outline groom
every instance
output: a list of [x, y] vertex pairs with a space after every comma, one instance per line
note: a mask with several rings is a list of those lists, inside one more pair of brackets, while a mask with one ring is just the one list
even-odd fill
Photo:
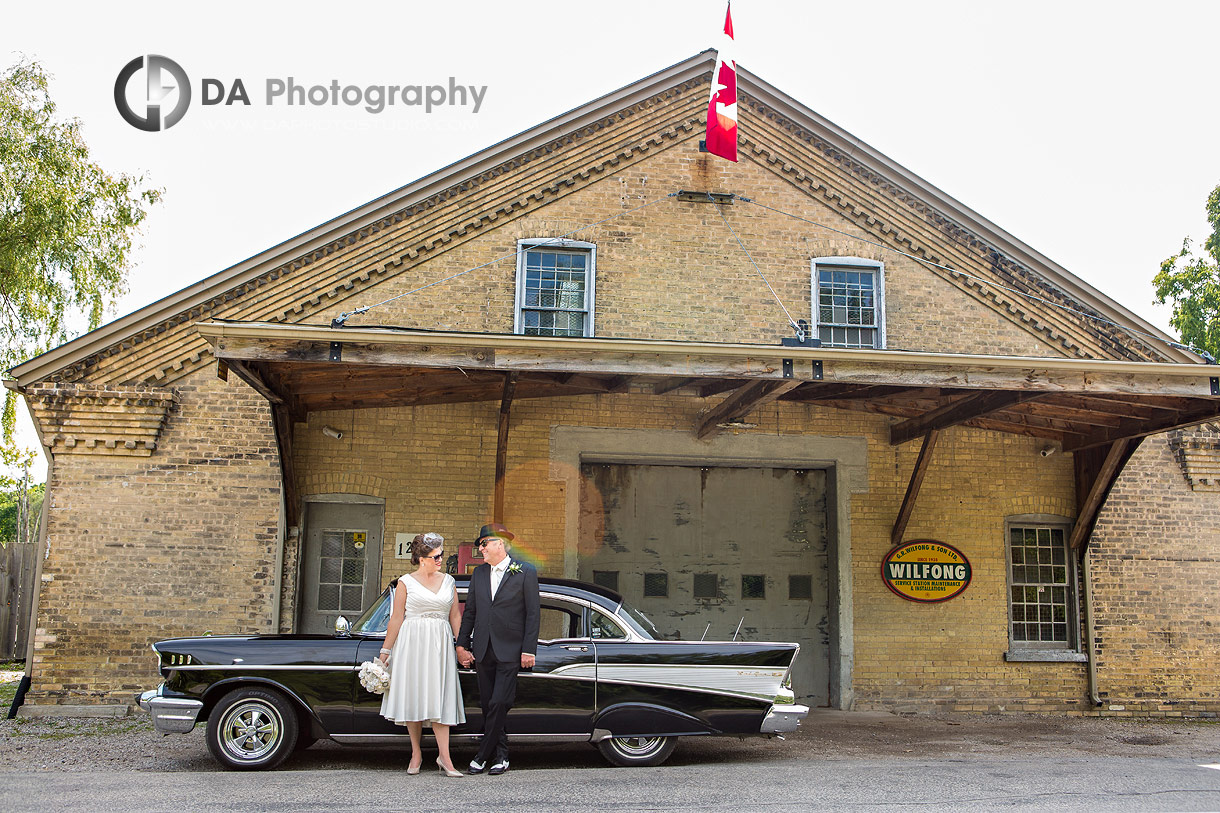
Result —
[[514, 702], [518, 670], [534, 667], [538, 639], [540, 610], [537, 572], [531, 564], [512, 560], [507, 553], [515, 536], [500, 524], [483, 525], [477, 541], [486, 562], [474, 569], [469, 586], [456, 651], [457, 660], [465, 667], [475, 664], [484, 725], [481, 747], [469, 767], [469, 774], [488, 773], [495, 776], [505, 773], [509, 767], [505, 719]]

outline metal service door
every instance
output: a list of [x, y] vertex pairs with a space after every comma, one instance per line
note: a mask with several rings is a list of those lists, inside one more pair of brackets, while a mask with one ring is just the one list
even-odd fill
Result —
[[342, 614], [353, 622], [381, 592], [380, 584], [383, 512], [382, 505], [338, 503], [308, 503], [306, 519], [306, 537], [303, 555], [300, 600], [302, 605], [299, 632], [320, 634], [333, 633], [336, 619]]
[[581, 501], [580, 579], [616, 587], [628, 601], [646, 613], [666, 638], [730, 640], [741, 625], [737, 640], [798, 642], [802, 647], [793, 671], [796, 698], [813, 705], [829, 704], [829, 578], [827, 562], [826, 481], [822, 470], [605, 464], [583, 464], [584, 488]]

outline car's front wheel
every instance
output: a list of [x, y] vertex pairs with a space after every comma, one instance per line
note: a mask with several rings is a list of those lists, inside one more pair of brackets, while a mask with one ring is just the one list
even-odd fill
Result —
[[270, 769], [279, 765], [293, 752], [298, 736], [298, 719], [291, 702], [276, 690], [247, 687], [234, 690], [222, 697], [209, 716], [207, 731], [207, 742], [210, 753], [225, 767], [238, 770]]
[[644, 767], [660, 765], [670, 756], [676, 745], [676, 738], [663, 736], [644, 736], [642, 737], [616, 737], [603, 740], [597, 744], [603, 756], [614, 765], [621, 767]]

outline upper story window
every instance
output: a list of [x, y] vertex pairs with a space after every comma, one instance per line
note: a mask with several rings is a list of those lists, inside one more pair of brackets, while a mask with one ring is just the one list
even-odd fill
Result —
[[569, 240], [519, 240], [516, 304], [515, 332], [529, 335], [552, 336], [593, 336], [595, 260], [595, 244]]
[[856, 348], [884, 348], [885, 342], [883, 296], [884, 282], [884, 265], [878, 261], [849, 257], [825, 257], [812, 260], [813, 318], [818, 337], [825, 346]]

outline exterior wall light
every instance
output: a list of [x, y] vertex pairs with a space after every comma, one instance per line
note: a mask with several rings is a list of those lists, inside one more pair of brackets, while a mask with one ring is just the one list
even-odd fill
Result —
[[337, 440], [343, 438], [343, 432], [328, 425], [322, 428], [323, 434]]

